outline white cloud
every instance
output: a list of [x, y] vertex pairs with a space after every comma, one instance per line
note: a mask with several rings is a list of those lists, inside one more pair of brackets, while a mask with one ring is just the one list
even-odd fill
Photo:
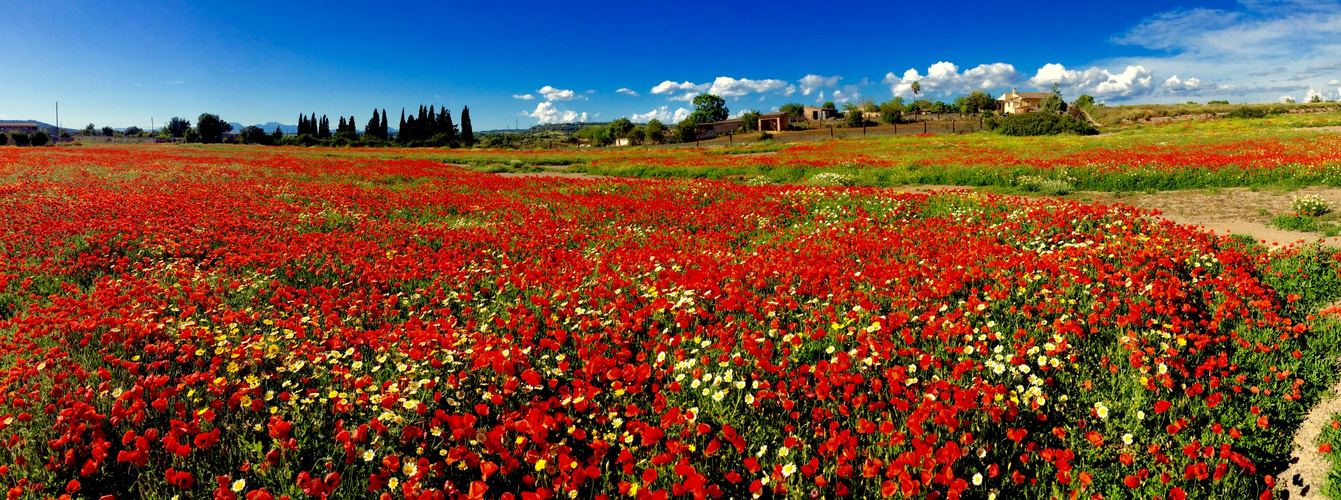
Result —
[[790, 96], [794, 94], [797, 90], [795, 85], [789, 85], [781, 92], [783, 96]]
[[615, 92], [628, 95], [635, 97], [639, 97], [639, 93], [628, 88], [620, 88]]
[[[1164, 52], [1156, 55], [1112, 59], [1098, 62], [1099, 67], [1139, 66], [1163, 77], [1172, 74], [1194, 73], [1202, 82], [1201, 95], [1214, 98], [1232, 96], [1251, 101], [1272, 102], [1282, 95], [1297, 96], [1308, 88], [1333, 87], [1341, 83], [1326, 83], [1341, 76], [1341, 3], [1336, 0], [1240, 0], [1238, 6], [1225, 9], [1175, 9], [1152, 16], [1113, 38], [1115, 42]], [[1149, 95], [1154, 100], [1175, 101], [1176, 92]]]
[[701, 93], [699, 92], [689, 92], [676, 96], [668, 97], [669, 100], [676, 101], [684, 101], [686, 102], [691, 101]]
[[556, 108], [553, 102], [540, 102], [533, 112], [525, 115], [537, 119], [539, 124], [554, 123], [563, 123], [586, 122], [588, 118], [588, 113], [579, 113], [575, 111]]
[[954, 94], [967, 94], [974, 90], [990, 90], [1009, 87], [1018, 82], [1023, 76], [1010, 64], [1004, 63], [982, 64], [961, 73], [958, 66], [949, 62], [941, 61], [929, 67], [926, 75], [922, 75], [915, 69], [909, 69], [900, 76], [890, 71], [882, 82], [889, 85], [891, 93], [897, 96], [912, 96], [912, 82], [918, 82], [922, 93], [946, 96]]
[[589, 89], [585, 92], [588, 94], [593, 94], [597, 91], [593, 89]]
[[709, 90], [709, 93], [724, 97], [742, 96], [751, 93], [760, 93], [773, 91], [784, 90], [787, 85], [785, 81], [773, 79], [756, 80], [746, 79], [736, 79], [729, 77], [722, 76], [716, 78]]
[[686, 81], [682, 83], [678, 83], [668, 80], [666, 80], [652, 88], [650, 92], [653, 94], [660, 94], [673, 93], [681, 91], [686, 91], [701, 92], [708, 89], [709, 84], [696, 84]]
[[1310, 102], [1315, 95], [1325, 100], [1325, 96], [1323, 93], [1312, 88], [1309, 88], [1306, 93], [1303, 102]]
[[1292, 102], [1296, 102], [1293, 96], [1294, 95], [1290, 95], [1286, 94], [1288, 95], [1283, 95], [1278, 98], [1280, 103]]
[[689, 115], [690, 110], [681, 107], [672, 113], [667, 106], [662, 106], [643, 114], [634, 114], [629, 117], [630, 121], [642, 123], [655, 119], [663, 123], [672, 122], [679, 122]]
[[1341, 80], [1335, 79], [1331, 80], [1326, 84], [1331, 85], [1341, 85]]
[[1173, 75], [1163, 83], [1162, 87], [1172, 93], [1180, 93], [1197, 92], [1203, 89], [1203, 84], [1199, 79], [1195, 78], [1180, 79], [1177, 75]]
[[546, 85], [537, 91], [547, 100], [550, 101], [566, 101], [575, 99], [576, 95], [574, 91], [570, 90], [562, 90]]
[[536, 97], [531, 94], [527, 94], [521, 95], [514, 94], [512, 97], [515, 99], [526, 100], [531, 100], [535, 98]]
[[837, 86], [842, 77], [837, 75], [826, 77], [814, 74], [809, 74], [799, 80], [801, 93], [804, 97], [819, 89], [827, 87], [833, 87]]
[[1065, 95], [1090, 94], [1100, 99], [1118, 97], [1125, 98], [1146, 95], [1153, 89], [1153, 77], [1151, 71], [1140, 65], [1129, 65], [1120, 73], [1113, 73], [1095, 66], [1085, 70], [1067, 70], [1062, 64], [1046, 64], [1026, 84], [1038, 88], [1050, 87], [1054, 83], [1058, 83]]

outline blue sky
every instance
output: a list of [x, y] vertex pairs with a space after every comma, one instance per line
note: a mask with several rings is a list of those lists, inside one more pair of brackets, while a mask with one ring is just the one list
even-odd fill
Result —
[[295, 122], [299, 113], [355, 116], [361, 129], [374, 107], [392, 111], [394, 125], [400, 108], [445, 104], [458, 120], [462, 105], [470, 106], [475, 130], [580, 120], [605, 121], [620, 117], [672, 121], [692, 107], [687, 100], [700, 91], [724, 95], [733, 114], [746, 109], [769, 111], [791, 101], [810, 104], [912, 97], [907, 87], [915, 79], [930, 98], [948, 100], [977, 88], [992, 91], [1047, 89], [1057, 81], [1068, 99], [1086, 92], [1107, 103], [1207, 101], [1264, 102], [1341, 97], [1341, 0], [1296, 0], [1073, 2], [1066, 5], [953, 2], [539, 2], [289, 2], [217, 1], [11, 2], [0, 17], [0, 119], [52, 120], [59, 100], [63, 126], [147, 126], [208, 111], [238, 123]]

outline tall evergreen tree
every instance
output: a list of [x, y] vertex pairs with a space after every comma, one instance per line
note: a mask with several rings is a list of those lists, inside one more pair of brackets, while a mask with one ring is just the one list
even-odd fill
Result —
[[407, 118], [404, 131], [400, 135], [406, 138], [401, 142], [407, 143], [418, 140], [416, 118], [412, 115]]
[[337, 127], [337, 133], [342, 133], [346, 131], [347, 124], [343, 116], [340, 116], [339, 121]]
[[456, 128], [452, 120], [449, 110], [444, 107], [439, 114], [439, 129], [447, 138], [447, 145], [451, 147], [457, 147], [459, 139]]
[[330, 123], [327, 117], [323, 115], [320, 120], [319, 128], [317, 131], [318, 138], [327, 139], [325, 138], [330, 138], [331, 134], [330, 129]]
[[319, 127], [319, 123], [314, 111], [308, 121], [309, 134], [315, 136], [320, 136]]
[[421, 105], [419, 109], [417, 120], [415, 122], [416, 126], [414, 127], [415, 131], [415, 140], [423, 140], [427, 138], [425, 135], [427, 131], [426, 129], [427, 121], [427, 108]]
[[405, 108], [403, 107], [399, 125], [398, 130], [397, 138], [399, 142], [406, 142], [408, 139], [405, 112]]
[[468, 106], [464, 106], [461, 115], [461, 142], [464, 147], [471, 147], [475, 141], [470, 119]]
[[428, 130], [426, 135], [430, 138], [435, 136], [439, 133], [437, 116], [435, 112], [435, 107], [431, 105], [429, 108], [428, 115], [427, 128]]
[[348, 122], [348, 130], [351, 134], [358, 135], [355, 123], [355, 119], [354, 115], [351, 115]]
[[378, 128], [379, 138], [383, 140], [388, 140], [388, 127], [387, 114], [385, 109], [383, 109], [381, 115], [381, 120], [380, 124]]
[[296, 134], [300, 135], [304, 133], [306, 129], [306, 116], [301, 114], [297, 125], [297, 129]]
[[364, 133], [367, 137], [374, 138], [378, 137], [377, 131], [380, 125], [380, 117], [377, 109], [374, 109], [374, 113], [372, 117], [365, 126]]

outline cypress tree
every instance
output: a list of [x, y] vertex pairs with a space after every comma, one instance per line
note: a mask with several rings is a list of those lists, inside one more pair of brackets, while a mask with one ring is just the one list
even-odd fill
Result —
[[383, 140], [388, 140], [388, 129], [387, 114], [384, 108], [381, 114], [381, 120], [380, 124], [378, 128], [379, 138]]
[[419, 109], [417, 120], [415, 122], [415, 136], [416, 140], [422, 140], [426, 139], [425, 134], [427, 132], [426, 128], [427, 122], [427, 109], [421, 105]]
[[378, 110], [374, 108], [374, 113], [369, 122], [365, 125], [364, 134], [369, 137], [378, 137], [377, 131], [380, 124], [380, 120]]
[[451, 147], [457, 147], [459, 139], [456, 128], [452, 120], [449, 109], [443, 108], [439, 114], [439, 128], [444, 135], [446, 135], [447, 141], [447, 145]]
[[348, 123], [348, 130], [351, 134], [358, 135], [358, 133], [355, 124], [355, 118], [352, 114]]
[[431, 105], [429, 108], [428, 115], [427, 128], [428, 130], [426, 135], [430, 138], [435, 136], [439, 133], [437, 116], [435, 111], [435, 107]]
[[461, 115], [461, 142], [464, 147], [471, 147], [475, 141], [470, 119], [468, 106], [464, 106]]
[[407, 131], [405, 113], [405, 108], [403, 108], [399, 126], [398, 129], [397, 139], [401, 142], [405, 142], [408, 138]]
[[312, 114], [308, 121], [309, 134], [315, 136], [319, 136], [319, 123], [314, 112]]
[[300, 135], [304, 133], [306, 129], [306, 119], [305, 115], [300, 115], [300, 118], [298, 122], [296, 134]]
[[324, 114], [319, 123], [320, 123], [318, 131], [318, 137], [323, 139], [331, 137], [330, 124], [328, 119]]
[[337, 133], [341, 133], [345, 132], [347, 125], [345, 120], [343, 116], [340, 116], [339, 121], [337, 127]]

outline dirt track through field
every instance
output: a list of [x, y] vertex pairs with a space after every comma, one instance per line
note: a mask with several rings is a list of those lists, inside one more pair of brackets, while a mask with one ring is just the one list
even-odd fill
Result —
[[[1231, 234], [1246, 235], [1271, 248], [1288, 246], [1292, 244], [1320, 242], [1324, 246], [1341, 248], [1341, 237], [1325, 238], [1320, 234], [1284, 230], [1266, 225], [1275, 215], [1292, 213], [1291, 202], [1294, 197], [1316, 193], [1334, 206], [1341, 207], [1341, 188], [1311, 187], [1293, 191], [1273, 190], [1253, 190], [1246, 188], [1227, 188], [1215, 190], [1194, 190], [1148, 193], [1127, 193], [1117, 196], [1109, 192], [1077, 192], [1063, 198], [1067, 199], [1107, 204], [1124, 204], [1140, 208], [1160, 211], [1159, 216], [1180, 224], [1192, 225], [1217, 234]], [[976, 189], [972, 187], [959, 186], [927, 185], [898, 188], [903, 190], [920, 192], [951, 189]]]

